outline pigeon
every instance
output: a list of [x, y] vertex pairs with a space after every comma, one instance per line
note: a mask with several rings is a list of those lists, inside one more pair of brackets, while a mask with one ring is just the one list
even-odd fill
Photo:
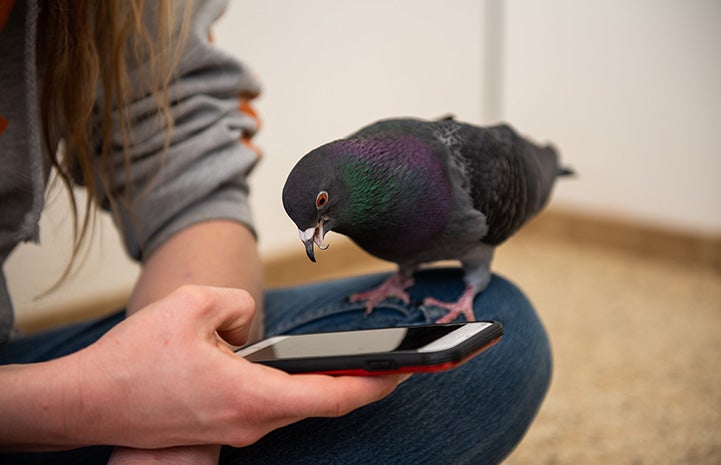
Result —
[[350, 301], [365, 302], [366, 314], [370, 314], [379, 303], [388, 298], [397, 298], [409, 304], [410, 298], [406, 290], [414, 284], [413, 273], [421, 266], [439, 261], [454, 260], [462, 264], [465, 289], [456, 302], [443, 302], [429, 296], [423, 303], [443, 308], [447, 313], [436, 323], [448, 323], [463, 315], [467, 321], [474, 321], [473, 299], [487, 288], [492, 276], [490, 268], [495, 248], [515, 233], [546, 205], [557, 177], [573, 174], [572, 170], [559, 166], [559, 154], [552, 145], [538, 145], [521, 136], [508, 124], [480, 127], [447, 117], [432, 121], [407, 118], [380, 120], [347, 137], [320, 146], [301, 158], [288, 175], [282, 195], [284, 209], [295, 224], [309, 260], [315, 262], [315, 247], [325, 250], [324, 237], [330, 231], [345, 235], [371, 255], [398, 264], [398, 270], [377, 288], [351, 295]]

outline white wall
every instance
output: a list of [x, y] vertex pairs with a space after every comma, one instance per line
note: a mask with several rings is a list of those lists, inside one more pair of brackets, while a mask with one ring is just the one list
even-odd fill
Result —
[[681, 230], [721, 235], [721, 2], [714, 0], [615, 0], [599, 1], [555, 0], [508, 0], [506, 12], [504, 102], [504, 117], [526, 131], [557, 142], [567, 160], [580, 174], [557, 191], [556, 203]]
[[344, 136], [377, 119], [402, 115], [432, 118], [452, 113], [461, 118], [478, 121], [483, 117], [482, 107], [484, 39], [483, 35], [484, 3], [473, 0], [455, 0], [451, 9], [448, 3], [429, 0], [384, 1], [327, 0], [270, 2], [256, 0], [234, 3], [218, 23], [215, 33], [218, 43], [249, 65], [261, 78], [265, 90], [257, 104], [265, 124], [257, 139], [266, 156], [252, 178], [253, 202], [261, 235], [261, 247], [265, 255], [300, 249], [295, 227], [282, 210], [281, 193], [286, 176], [300, 157], [316, 146]]
[[[565, 159], [580, 175], [557, 186], [555, 205], [626, 217], [677, 229], [721, 235], [721, 64], [721, 1], [632, 0], [587, 1], [561, 0], [455, 0], [449, 3], [432, 0], [333, 0], [279, 1], [247, 0], [232, 3], [214, 31], [218, 44], [250, 65], [264, 83], [264, 93], [257, 105], [265, 124], [257, 139], [266, 152], [251, 181], [262, 252], [265, 256], [291, 251], [302, 253], [294, 227], [281, 208], [280, 193], [285, 177], [295, 162], [311, 148], [347, 134], [381, 117], [408, 115], [431, 118], [452, 112], [463, 120], [487, 123], [503, 118], [537, 140], [551, 140], [561, 148]], [[42, 222], [43, 247], [23, 246], [4, 267], [20, 317], [88, 297], [129, 288], [138, 269], [124, 258], [109, 222], [103, 225], [102, 240], [90, 255], [78, 278], [65, 284], [61, 290], [33, 303], [32, 297], [48, 287], [61, 272], [69, 251], [65, 207], [57, 200]]]

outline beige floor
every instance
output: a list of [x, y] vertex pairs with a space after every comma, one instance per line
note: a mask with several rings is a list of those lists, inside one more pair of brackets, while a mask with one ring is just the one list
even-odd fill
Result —
[[[540, 313], [550, 334], [554, 350], [555, 370], [551, 389], [538, 417], [524, 440], [508, 460], [507, 464], [640, 465], [721, 464], [721, 270], [707, 264], [697, 264], [644, 254], [629, 253], [627, 249], [599, 245], [595, 241], [561, 239], [549, 233], [534, 233], [532, 227], [530, 232], [523, 231], [499, 248], [494, 265], [495, 271], [511, 279], [523, 288]], [[332, 247], [319, 258], [318, 268], [303, 268], [314, 277], [349, 274], [388, 267], [355, 254], [355, 259], [342, 255], [350, 253]], [[294, 281], [270, 266], [268, 279], [276, 285]]]
[[496, 270], [516, 281], [527, 292], [545, 321], [554, 346], [555, 372], [551, 390], [537, 420], [522, 443], [509, 459], [508, 464], [597, 464], [632, 465], [721, 464], [721, 273], [707, 266], [637, 256], [617, 250], [545, 237], [519, 235], [498, 251]]

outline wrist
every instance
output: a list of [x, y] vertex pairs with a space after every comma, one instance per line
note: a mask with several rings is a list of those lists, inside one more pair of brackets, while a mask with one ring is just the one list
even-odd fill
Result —
[[174, 447], [162, 449], [136, 449], [120, 447], [115, 448], [107, 465], [119, 465], [132, 464], [136, 465], [142, 463], [157, 465], [215, 465], [218, 463], [221, 446], [209, 445]]
[[0, 415], [1, 447], [6, 450], [58, 450], [93, 444], [92, 438], [81, 419], [84, 401], [79, 385], [77, 361], [73, 355], [52, 361], [22, 365], [10, 365], [0, 367], [0, 403], [2, 410]]

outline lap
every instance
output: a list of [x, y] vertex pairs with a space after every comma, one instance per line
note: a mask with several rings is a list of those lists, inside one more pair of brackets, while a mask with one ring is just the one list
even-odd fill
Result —
[[32, 363], [50, 360], [75, 352], [93, 343], [109, 330], [124, 319], [125, 315], [124, 310], [98, 319], [72, 324], [41, 332], [19, 337], [4, 345], [0, 345], [0, 365], [15, 363]]
[[[308, 419], [271, 433], [252, 446], [241, 449], [223, 448], [222, 463], [293, 464], [412, 463], [496, 463], [509, 453], [525, 432], [541, 403], [550, 382], [551, 354], [545, 331], [533, 308], [521, 291], [505, 279], [494, 275], [489, 287], [474, 300], [476, 319], [499, 319], [505, 326], [504, 338], [490, 350], [457, 369], [445, 373], [414, 375], [387, 398], [337, 419]], [[416, 275], [416, 283], [410, 290], [411, 304], [388, 300], [367, 317], [362, 303], [351, 303], [346, 299], [349, 294], [375, 286], [386, 278], [385, 274], [364, 276], [265, 292], [266, 331], [268, 335], [432, 323], [443, 315], [444, 310], [420, 305], [424, 297], [432, 296], [441, 300], [455, 300], [464, 288], [459, 269], [423, 270]], [[100, 320], [22, 339], [0, 349], [0, 364], [53, 358], [90, 344], [124, 317], [120, 313]], [[63, 463], [45, 456], [41, 463]], [[97, 449], [98, 457], [107, 455], [107, 449]], [[24, 352], [24, 360], [14, 360]]]
[[[455, 463], [483, 464], [500, 462], [521, 439], [540, 406], [550, 382], [551, 368], [550, 346], [544, 329], [532, 306], [520, 290], [503, 278], [494, 276], [489, 287], [473, 301], [476, 320], [498, 320], [504, 323], [505, 335], [496, 346], [457, 369], [443, 373], [414, 375], [387, 398], [338, 419], [309, 419], [271, 433], [255, 444], [242, 450], [224, 449], [225, 463], [294, 464], [382, 463], [386, 464]], [[415, 286], [410, 289], [411, 304], [394, 301], [385, 302], [370, 315], [365, 317], [363, 303], [349, 303], [345, 298], [351, 293], [378, 285], [388, 275], [373, 275], [314, 285], [310, 289], [296, 288], [272, 292], [267, 296], [266, 315], [268, 334], [295, 333], [432, 323], [445, 314], [444, 310], [419, 304], [428, 296], [443, 300], [455, 300], [465, 287], [459, 270], [427, 270], [416, 274]]]

